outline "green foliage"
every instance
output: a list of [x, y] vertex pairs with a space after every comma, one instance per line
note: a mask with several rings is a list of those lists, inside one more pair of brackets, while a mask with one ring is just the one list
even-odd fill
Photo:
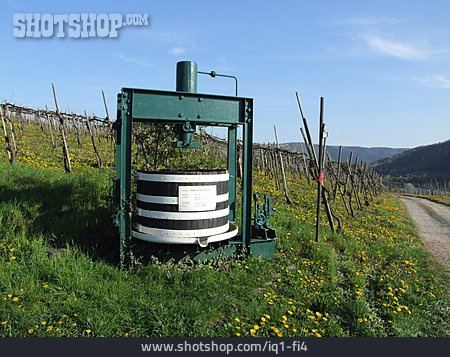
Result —
[[204, 132], [200, 129], [198, 134], [193, 135], [193, 141], [197, 141], [202, 144], [200, 148], [191, 148], [187, 149], [177, 148], [174, 145], [177, 139], [172, 126], [155, 123], [135, 123], [134, 134], [134, 146], [133, 151], [135, 155], [133, 159], [133, 167], [139, 170], [147, 170], [176, 169], [180, 170], [199, 169], [222, 169], [226, 167], [225, 155], [219, 143], [212, 142], [205, 137]]
[[413, 194], [415, 190], [415, 188], [413, 184], [411, 183], [407, 183], [404, 188], [406, 193]]
[[380, 161], [374, 168], [379, 173], [396, 177], [403, 177], [409, 182], [419, 183], [429, 181], [430, 178], [439, 180], [450, 180], [450, 140], [444, 142], [427, 146], [423, 146], [408, 150], [391, 158]]

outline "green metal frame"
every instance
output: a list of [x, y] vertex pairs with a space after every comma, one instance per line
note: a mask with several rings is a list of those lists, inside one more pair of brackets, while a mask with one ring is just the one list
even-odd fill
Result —
[[131, 164], [132, 126], [133, 122], [159, 122], [179, 126], [188, 123], [212, 126], [228, 127], [228, 156], [230, 221], [236, 221], [236, 181], [238, 152], [237, 148], [237, 129], [240, 125], [243, 129], [243, 153], [241, 230], [240, 235], [242, 247], [249, 254], [252, 234], [252, 154], [253, 132], [253, 98], [248, 98], [195, 93], [196, 89], [196, 65], [191, 62], [186, 61], [177, 63], [177, 88], [184, 91], [165, 91], [128, 88], [123, 88], [117, 97], [117, 119], [115, 123], [116, 137], [116, 203], [119, 209], [116, 219], [120, 235], [120, 254], [121, 264], [124, 265], [131, 238], [131, 221], [132, 217], [131, 200]]

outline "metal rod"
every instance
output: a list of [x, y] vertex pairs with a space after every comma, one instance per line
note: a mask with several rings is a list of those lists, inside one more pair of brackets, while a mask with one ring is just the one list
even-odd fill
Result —
[[235, 95], [237, 98], [238, 94], [238, 81], [237, 77], [231, 75], [219, 74], [214, 71], [209, 72], [199, 71], [196, 73], [208, 75], [212, 77], [212, 78], [217, 77], [222, 77], [231, 78], [235, 80]]

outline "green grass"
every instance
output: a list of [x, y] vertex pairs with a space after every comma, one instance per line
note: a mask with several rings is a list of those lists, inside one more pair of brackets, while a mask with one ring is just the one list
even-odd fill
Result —
[[435, 202], [440, 203], [445, 205], [450, 206], [450, 195], [425, 195], [407, 194], [403, 194], [403, 195], [422, 198]]
[[97, 170], [92, 169], [80, 170], [72, 175], [19, 163], [13, 168], [0, 159], [0, 335], [5, 336], [331, 336], [450, 336], [448, 292], [442, 270], [433, 264], [399, 200], [389, 195], [380, 196], [374, 204], [359, 212], [357, 218], [345, 220], [343, 232], [334, 234], [327, 230], [325, 218], [322, 238], [319, 243], [314, 243], [314, 188], [303, 179], [289, 180], [290, 193], [296, 205], [286, 205], [282, 194], [275, 189], [274, 183], [261, 173], [255, 173], [254, 190], [272, 194], [277, 209], [272, 220], [278, 234], [276, 257], [270, 261], [253, 258], [222, 259], [203, 264], [164, 262], [138, 263], [128, 271], [118, 269], [118, 244], [111, 222], [109, 169]]
[[445, 205], [450, 206], [450, 196], [442, 195], [439, 195], [435, 196], [422, 196], [420, 197], [426, 198], [434, 202], [445, 204]]

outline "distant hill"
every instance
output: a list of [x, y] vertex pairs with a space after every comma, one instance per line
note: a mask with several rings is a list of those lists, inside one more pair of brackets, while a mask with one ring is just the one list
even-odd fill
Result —
[[[353, 158], [357, 157], [361, 161], [369, 163], [399, 154], [409, 149], [403, 148], [372, 147], [371, 148], [355, 146], [349, 146], [347, 147], [343, 147], [342, 153], [343, 161], [348, 160], [351, 152], [353, 152]], [[291, 151], [296, 151], [300, 153], [303, 148], [303, 152], [306, 152], [304, 145], [304, 143], [296, 142], [287, 143], [281, 144], [282, 147]], [[338, 157], [339, 150], [339, 146], [327, 146], [327, 150], [331, 156], [332, 160], [337, 161]], [[316, 151], [317, 153], [317, 145], [315, 145]]]
[[409, 177], [413, 181], [423, 181], [431, 178], [439, 180], [450, 180], [450, 139], [444, 142], [426, 146], [422, 146], [408, 150], [396, 156], [379, 161], [374, 164], [374, 169], [382, 175], [388, 175], [398, 177]]

